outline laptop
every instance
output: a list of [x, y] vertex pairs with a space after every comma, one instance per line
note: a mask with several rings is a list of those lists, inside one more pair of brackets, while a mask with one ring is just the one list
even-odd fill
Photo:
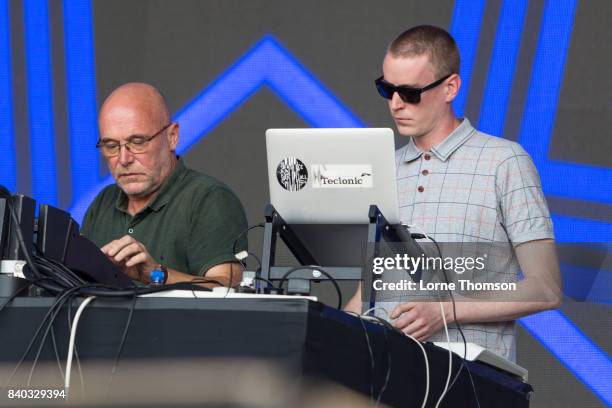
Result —
[[266, 136], [268, 174], [271, 204], [288, 224], [367, 224], [369, 207], [373, 204], [377, 205], [389, 223], [399, 224], [399, 213], [397, 192], [394, 135], [392, 130], [387, 128], [305, 128], [301, 129], [267, 129]]

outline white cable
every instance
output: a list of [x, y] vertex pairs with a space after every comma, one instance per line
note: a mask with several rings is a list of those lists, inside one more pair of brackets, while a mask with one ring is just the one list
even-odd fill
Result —
[[71, 370], [74, 350], [77, 328], [81, 314], [88, 304], [96, 298], [95, 296], [90, 296], [85, 299], [79, 306], [76, 312], [72, 325], [70, 336], [68, 353], [65, 372], [66, 374], [65, 381], [65, 385], [66, 393], [68, 394], [70, 384]]
[[[428, 359], [425, 348], [423, 347], [422, 343], [415, 338], [405, 333], [402, 333], [407, 337], [413, 340], [420, 348], [423, 354], [425, 363], [426, 373], [426, 386], [424, 398], [422, 403], [421, 408], [425, 408], [428, 397], [429, 391], [429, 384], [430, 372], [429, 368]], [[361, 316], [366, 316], [373, 311], [378, 310], [382, 310], [386, 315], [389, 319], [389, 313], [385, 308], [381, 307], [374, 307], [365, 311]]]
[[447, 323], [442, 302], [439, 302], [440, 307], [446, 335], [447, 339], [447, 345], [449, 356], [449, 368], [446, 382], [445, 387], [436, 404], [434, 408], [437, 408], [443, 399], [446, 394], [448, 390], [450, 380], [452, 371], [452, 355], [450, 339]]
[[369, 309], [362, 313], [363, 316], [367, 316], [370, 313], [376, 310], [380, 310], [384, 312], [387, 318], [389, 318], [389, 314], [387, 310], [385, 308], [378, 306], [380, 307], [373, 307]]

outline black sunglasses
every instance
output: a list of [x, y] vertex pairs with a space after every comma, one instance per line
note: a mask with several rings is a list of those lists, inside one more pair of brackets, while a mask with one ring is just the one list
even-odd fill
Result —
[[382, 76], [375, 80], [376, 87], [379, 93], [383, 98], [391, 100], [395, 91], [405, 103], [416, 104], [420, 102], [422, 93], [439, 85], [453, 74], [449, 74], [438, 80], [422, 88], [416, 88], [404, 85], [396, 86], [385, 81]]

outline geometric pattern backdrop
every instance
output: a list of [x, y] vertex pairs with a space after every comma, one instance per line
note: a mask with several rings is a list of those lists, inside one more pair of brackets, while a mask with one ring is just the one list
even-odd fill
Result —
[[[265, 35], [173, 116], [181, 125], [180, 155], [186, 152], [263, 87], [267, 87], [312, 127], [359, 127], [368, 125], [353, 113], [348, 104], [340, 100], [273, 35]], [[544, 191], [549, 199], [576, 200], [612, 207], [612, 169], [604, 167], [549, 159], [549, 153], [577, 4], [577, 0], [550, 0], [545, 2], [519, 132], [518, 141], [531, 155], [540, 174]], [[81, 158], [70, 163], [72, 203], [68, 208], [78, 222], [97, 191], [112, 181], [110, 176], [100, 177], [98, 153], [94, 147], [97, 139], [97, 110], [92, 5], [89, 0], [64, 0], [63, 5], [63, 30], [68, 142], [71, 156]], [[23, 11], [29, 140], [32, 169], [32, 195], [37, 201], [58, 205], [57, 170], [55, 146], [49, 3], [44, 0], [23, 0]], [[609, 355], [583, 333], [569, 318], [559, 311], [549, 311], [522, 319], [520, 323], [603, 402], [612, 406], [612, 361]], [[504, 134], [528, 4], [527, 0], [506, 0], [501, 5], [477, 123], [480, 130], [498, 136]], [[8, 0], [0, 0], [0, 126], [2, 133], [0, 140], [0, 183], [15, 191], [17, 184], [17, 160], [14, 124], [11, 35]], [[454, 103], [455, 112], [462, 117], [467, 104], [486, 3], [482, 0], [456, 0], [449, 29], [457, 41], [461, 52], [462, 89]], [[612, 243], [612, 223], [597, 219], [552, 213], [556, 237], [559, 242]], [[565, 287], [579, 276], [592, 275], [594, 284], [585, 288], [581, 298], [610, 304], [612, 290], [611, 271], [597, 270], [563, 264]]]

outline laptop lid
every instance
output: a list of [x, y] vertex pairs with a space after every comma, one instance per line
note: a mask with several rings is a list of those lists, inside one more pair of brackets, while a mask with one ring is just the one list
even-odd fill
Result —
[[399, 223], [399, 214], [396, 181], [395, 149], [393, 130], [386, 128], [307, 128], [303, 129], [267, 129], [266, 140], [270, 201], [285, 221], [291, 224], [367, 224], [369, 205], [376, 204], [391, 224]]

